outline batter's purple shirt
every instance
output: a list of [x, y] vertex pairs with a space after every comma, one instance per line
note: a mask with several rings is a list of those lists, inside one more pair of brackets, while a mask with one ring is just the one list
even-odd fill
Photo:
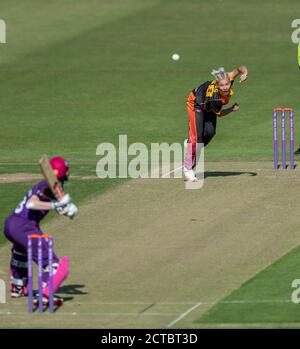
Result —
[[39, 222], [47, 215], [49, 211], [47, 210], [31, 210], [25, 207], [28, 201], [31, 197], [35, 195], [36, 196], [42, 201], [49, 201], [49, 198], [46, 197], [44, 193], [48, 188], [48, 183], [44, 180], [43, 180], [38, 183], [30, 190], [27, 192], [23, 199], [19, 204], [13, 211], [11, 216], [15, 216], [24, 218], [30, 221], [36, 222], [39, 226]]
[[[6, 220], [4, 226], [4, 233], [8, 240], [9, 240], [14, 244], [14, 248], [22, 251], [26, 251], [27, 243], [27, 236], [30, 234], [35, 234], [42, 235], [43, 233], [39, 226], [40, 221], [46, 216], [49, 211], [47, 210], [31, 210], [26, 208], [26, 204], [31, 197], [35, 195], [42, 201], [49, 201], [50, 190], [46, 181], [42, 180], [26, 193], [23, 199]], [[48, 244], [44, 238], [42, 241], [43, 268], [48, 265]], [[37, 240], [34, 238], [33, 243], [32, 252], [33, 259], [36, 263], [38, 258], [37, 247]], [[58, 263], [58, 258], [54, 252], [53, 255], [53, 261]], [[47, 198], [44, 193], [47, 192]]]

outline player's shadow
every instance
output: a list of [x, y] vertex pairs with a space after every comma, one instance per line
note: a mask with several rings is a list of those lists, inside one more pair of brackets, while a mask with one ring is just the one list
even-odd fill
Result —
[[243, 175], [250, 176], [257, 176], [257, 173], [255, 172], [242, 172], [224, 171], [208, 171], [204, 173], [204, 178], [211, 177], [220, 177], [237, 176]]
[[79, 289], [86, 287], [84, 286], [86, 285], [78, 284], [73, 284], [69, 285], [65, 285], [59, 288], [58, 292], [56, 293], [60, 294], [75, 295], [85, 295], [89, 293], [87, 292], [85, 292]]

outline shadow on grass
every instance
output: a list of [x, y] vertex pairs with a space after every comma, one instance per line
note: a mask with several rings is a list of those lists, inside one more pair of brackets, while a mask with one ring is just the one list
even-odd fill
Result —
[[257, 176], [257, 173], [255, 172], [242, 172], [224, 171], [209, 171], [204, 173], [204, 178], [211, 177], [220, 177], [237, 176], [243, 175], [252, 176]]
[[74, 284], [70, 285], [61, 286], [57, 292], [59, 294], [77, 295], [85, 295], [89, 293], [87, 292], [85, 292], [79, 289], [86, 287], [84, 286], [86, 285], [78, 284]]

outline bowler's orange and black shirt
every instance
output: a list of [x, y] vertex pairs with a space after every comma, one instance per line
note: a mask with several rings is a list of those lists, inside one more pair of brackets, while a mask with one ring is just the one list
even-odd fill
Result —
[[[231, 80], [231, 85], [230, 92], [228, 96], [222, 94], [216, 85], [216, 80], [207, 81], [193, 90], [192, 93], [194, 97], [193, 100], [194, 110], [200, 109], [204, 112], [213, 113], [216, 115], [220, 115], [222, 106], [228, 104], [230, 100], [234, 93], [233, 88], [232, 88], [234, 80]], [[188, 108], [192, 107], [190, 101], [188, 101]]]

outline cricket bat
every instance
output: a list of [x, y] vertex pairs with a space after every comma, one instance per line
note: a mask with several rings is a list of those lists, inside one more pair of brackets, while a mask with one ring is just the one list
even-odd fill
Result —
[[56, 177], [54, 172], [51, 166], [48, 158], [47, 155], [43, 155], [40, 160], [39, 163], [41, 170], [42, 174], [46, 180], [49, 186], [49, 187], [57, 200], [59, 200], [64, 196], [64, 192], [60, 183]]

